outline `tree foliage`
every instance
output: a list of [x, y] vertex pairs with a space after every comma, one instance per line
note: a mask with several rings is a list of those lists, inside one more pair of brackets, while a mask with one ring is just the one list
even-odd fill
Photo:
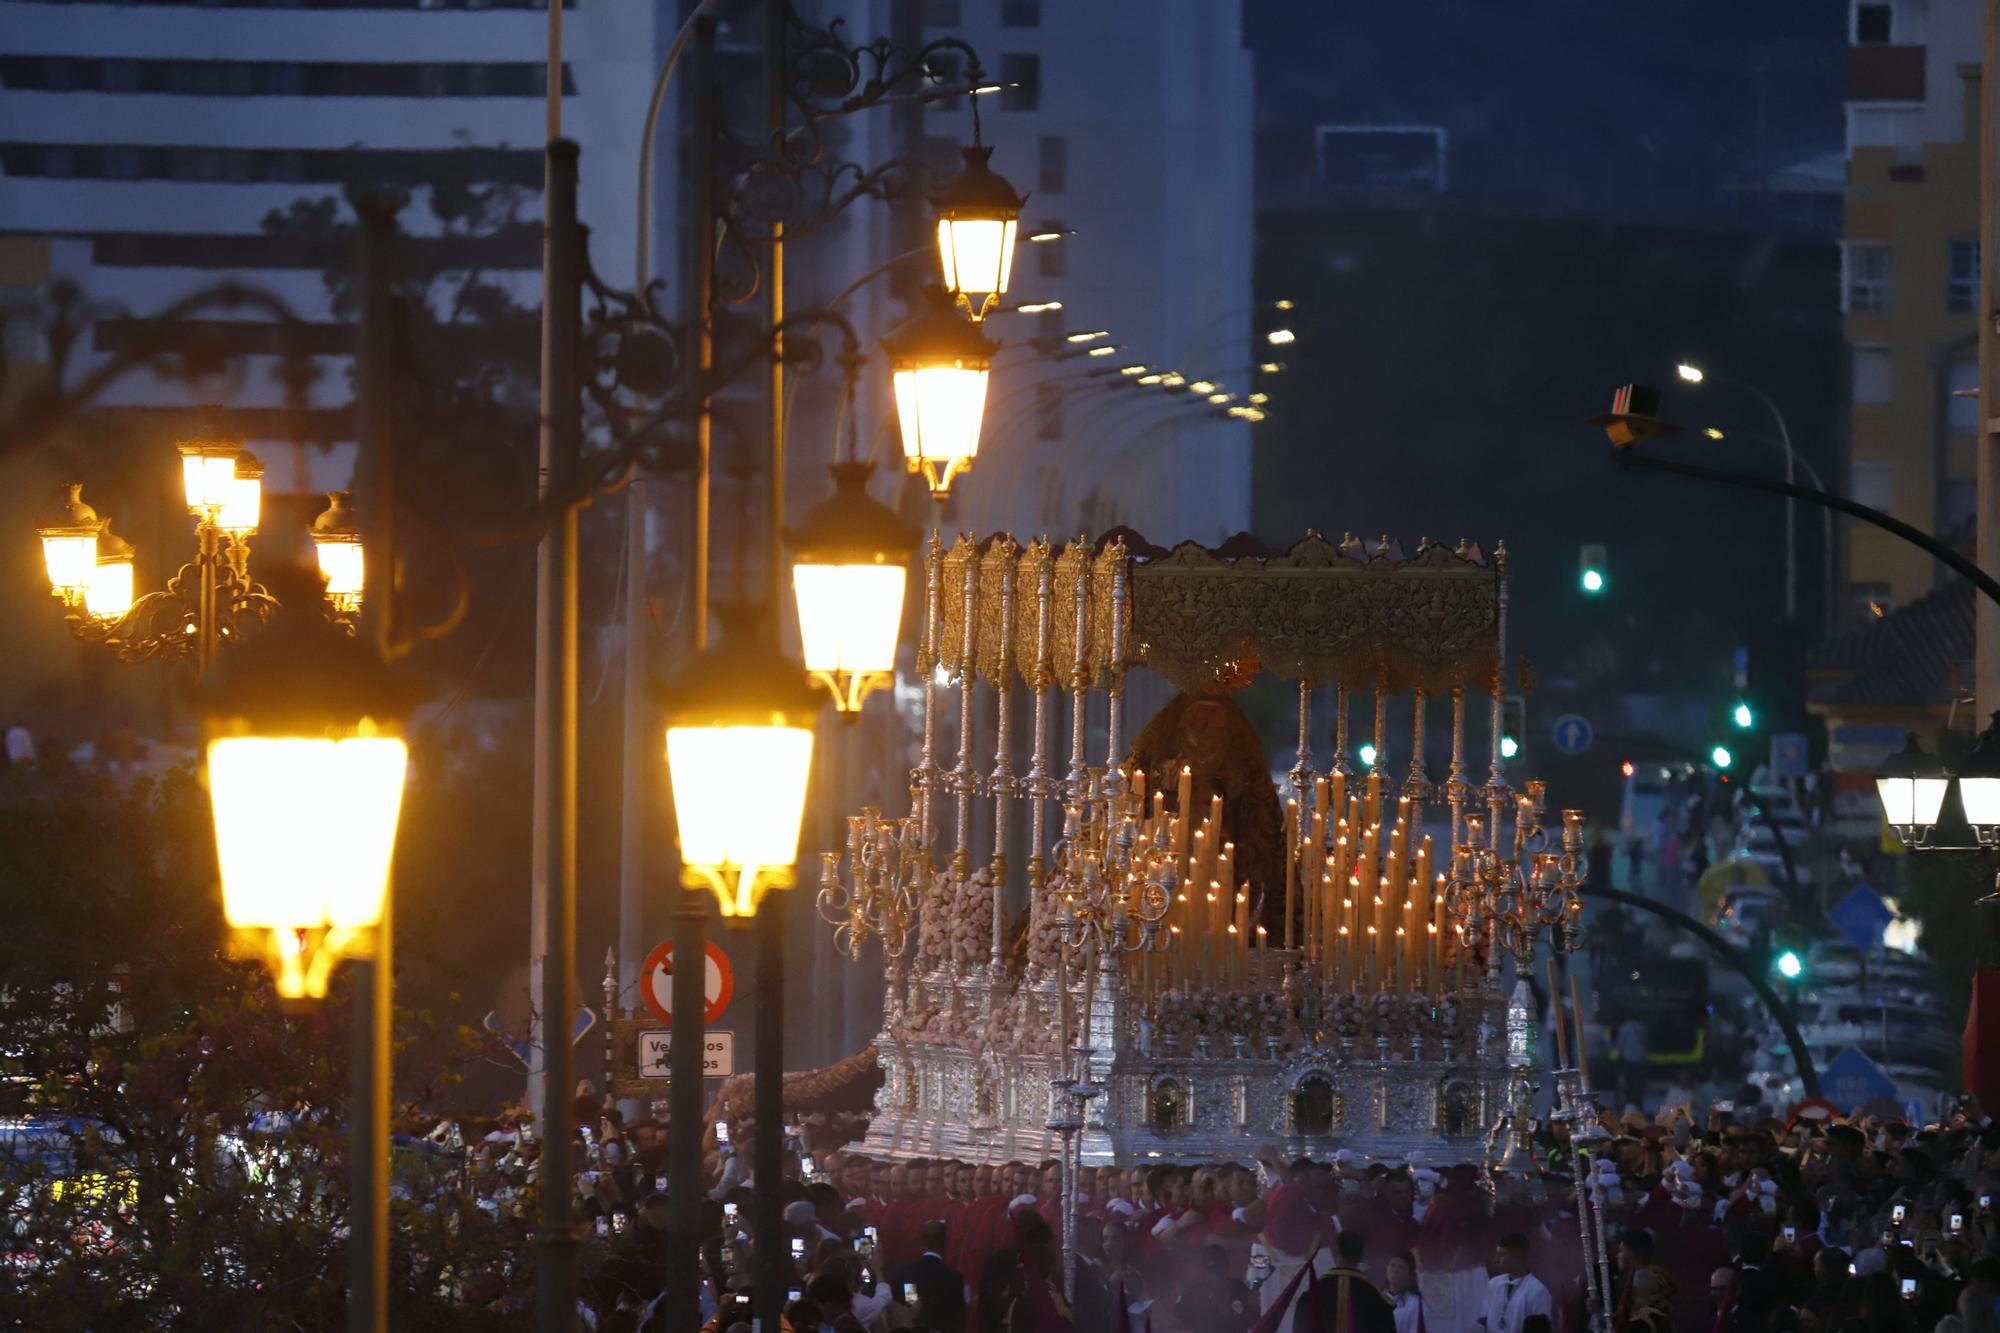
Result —
[[[345, 988], [311, 1011], [283, 1012], [262, 967], [225, 957], [205, 794], [190, 773], [126, 787], [48, 766], [0, 777], [0, 880], [10, 887], [6, 929], [0, 933], [0, 1045], [13, 1104], [0, 1135], [9, 1224], [0, 1236], [0, 1326], [94, 1330], [338, 1328], [345, 1315], [350, 1036]], [[483, 1211], [459, 1161], [406, 1146], [395, 1154], [392, 1212], [392, 1318], [397, 1329], [512, 1328], [527, 1296], [513, 1264], [528, 1253], [526, 1224], [515, 1210]], [[425, 1106], [456, 1081], [455, 1057], [435, 1059], [438, 1042], [426, 1015], [397, 1013], [403, 1125], [426, 1129]]]

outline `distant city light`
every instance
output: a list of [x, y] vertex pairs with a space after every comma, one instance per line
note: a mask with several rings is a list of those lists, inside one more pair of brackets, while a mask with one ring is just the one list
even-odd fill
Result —
[[1266, 336], [1268, 343], [1275, 346], [1289, 345], [1295, 342], [1295, 335], [1293, 331], [1287, 328], [1273, 329]]
[[1708, 438], [1712, 440], [1719, 441], [1725, 438], [1724, 432], [1718, 428], [1712, 426], [1704, 428], [1702, 433]]
[[1621, 764], [1621, 773], [1623, 777], [1630, 778], [1635, 775], [1635, 765], [1630, 761], [1626, 761]]
[[1273, 308], [1282, 312], [1288, 312], [1295, 308], [1295, 302], [1289, 299], [1279, 299], [1273, 302]]

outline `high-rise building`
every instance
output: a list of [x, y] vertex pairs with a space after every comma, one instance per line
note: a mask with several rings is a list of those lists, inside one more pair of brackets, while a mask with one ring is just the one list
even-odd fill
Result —
[[[1979, 289], [1979, 69], [1982, 10], [1971, 0], [1872, 0], [1847, 6], [1849, 49], [1846, 100], [1848, 174], [1839, 299], [1849, 357], [1849, 495], [1948, 540], [1970, 540], [1976, 501], [1975, 467], [1977, 359], [1975, 311]], [[1923, 597], [1945, 575], [1941, 567], [1919, 549], [1867, 525], [1847, 526], [1846, 624]]]
[[[214, 400], [265, 461], [267, 487], [278, 494], [345, 486], [352, 468], [346, 331], [338, 326], [322, 275], [347, 257], [323, 238], [346, 188], [400, 188], [411, 195], [400, 221], [414, 237], [413, 260], [425, 263], [422, 238], [442, 232], [455, 191], [496, 189], [505, 208], [452, 263], [472, 262], [525, 306], [538, 304], [548, 15], [525, 0], [229, 0], [105, 4], [0, 0], [0, 233], [50, 238], [57, 272], [114, 309], [97, 321], [91, 352], [106, 352], [130, 331], [123, 316], [146, 316], [219, 279], [240, 279], [278, 296], [305, 325], [282, 333], [267, 316], [235, 309], [203, 313], [227, 327], [206, 330], [214, 344], [241, 357], [239, 379], [187, 385], [141, 374], [118, 385], [105, 402], [168, 439], [193, 407]], [[671, 7], [640, 3], [565, 9], [563, 131], [588, 147], [579, 201], [598, 263], [611, 281], [630, 282], [639, 134]], [[311, 391], [311, 426], [280, 428], [279, 352], [302, 345], [321, 371]], [[301, 432], [332, 448], [292, 445]]]

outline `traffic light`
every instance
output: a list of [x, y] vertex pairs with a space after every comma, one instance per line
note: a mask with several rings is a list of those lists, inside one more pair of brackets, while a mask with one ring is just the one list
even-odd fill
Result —
[[1720, 770], [1727, 770], [1733, 765], [1733, 753], [1725, 746], [1717, 743], [1710, 752], [1710, 760], [1714, 767]]
[[1357, 755], [1365, 769], [1374, 769], [1378, 755], [1377, 749], [1372, 742], [1365, 742], [1358, 748]]
[[1774, 968], [1786, 981], [1794, 981], [1801, 977], [1804, 971], [1804, 963], [1799, 953], [1791, 949], [1785, 949], [1779, 953], [1774, 961]]
[[1522, 738], [1526, 735], [1525, 696], [1518, 694], [1508, 694], [1502, 700], [1501, 733], [1499, 745], [1502, 760], [1512, 760], [1520, 753]]
[[1749, 730], [1755, 726], [1755, 715], [1751, 704], [1746, 700], [1739, 699], [1734, 705], [1731, 714], [1734, 725], [1741, 730]]
[[1601, 595], [1606, 589], [1608, 582], [1605, 547], [1601, 544], [1587, 544], [1580, 547], [1579, 584], [1585, 595]]

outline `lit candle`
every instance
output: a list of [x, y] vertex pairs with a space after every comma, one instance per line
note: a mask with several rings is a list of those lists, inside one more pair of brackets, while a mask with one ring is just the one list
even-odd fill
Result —
[[1286, 801], [1284, 820], [1284, 835], [1286, 850], [1286, 874], [1282, 936], [1284, 948], [1290, 950], [1294, 943], [1294, 920], [1297, 871], [1298, 805], [1296, 799]]
[[1180, 821], [1178, 834], [1174, 849], [1177, 855], [1186, 853], [1186, 841], [1193, 819], [1191, 804], [1191, 767], [1183, 765], [1178, 779], [1176, 809]]
[[1347, 786], [1347, 774], [1337, 771], [1331, 775], [1328, 808], [1330, 818], [1336, 820], [1343, 817], [1348, 805]]
[[1427, 925], [1428, 951], [1424, 993], [1436, 1002], [1438, 998], [1438, 982], [1441, 964], [1442, 936], [1437, 924], [1433, 921]]
[[1394, 944], [1395, 956], [1395, 991], [1400, 994], [1406, 990], [1408, 977], [1407, 934], [1406, 928], [1400, 925], [1396, 928]]
[[1377, 955], [1378, 933], [1376, 926], [1370, 925], [1366, 928], [1364, 973], [1363, 984], [1365, 994], [1374, 994], [1377, 984]]
[[1242, 935], [1233, 921], [1227, 930], [1227, 973], [1232, 983], [1241, 983], [1241, 961], [1240, 948], [1242, 941]]

